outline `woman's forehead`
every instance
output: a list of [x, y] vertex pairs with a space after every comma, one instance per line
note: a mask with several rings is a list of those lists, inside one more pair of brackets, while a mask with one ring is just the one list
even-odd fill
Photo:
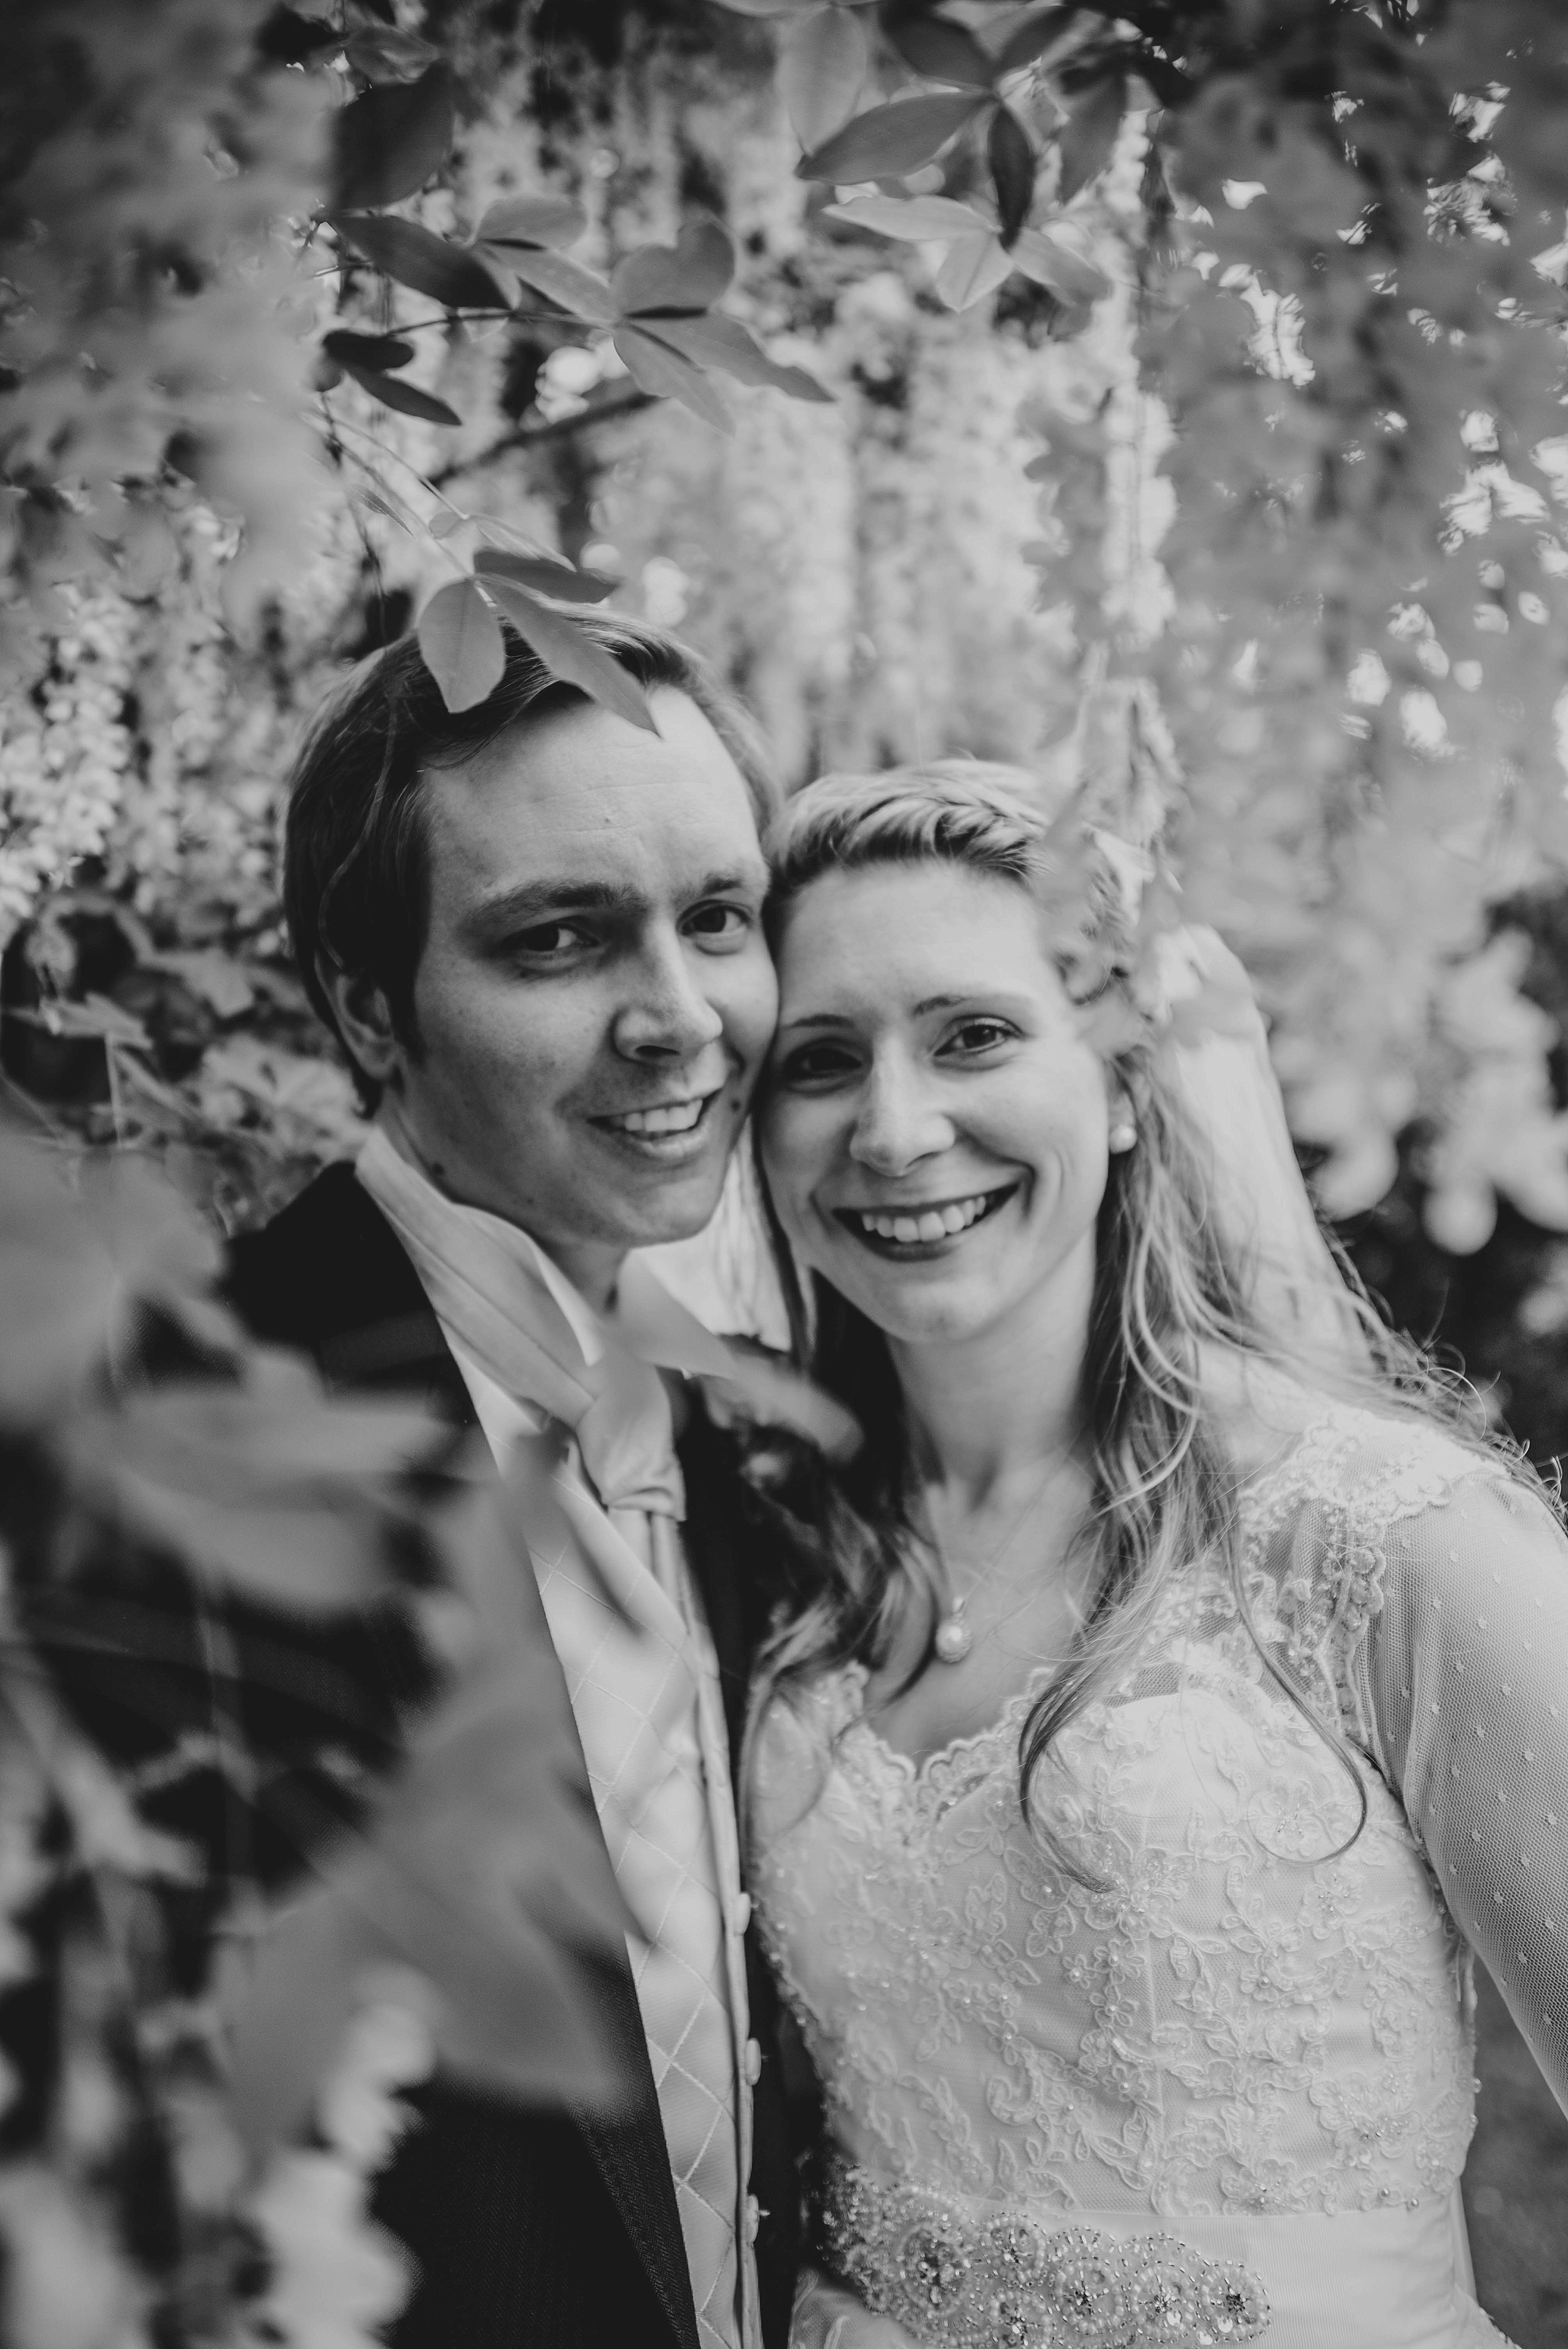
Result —
[[872, 864], [823, 874], [807, 884], [787, 907], [779, 942], [779, 973], [787, 1001], [840, 996], [865, 1002], [913, 1005], [935, 996], [971, 997], [998, 986], [1065, 999], [1041, 908], [1021, 882], [967, 864], [934, 859]]

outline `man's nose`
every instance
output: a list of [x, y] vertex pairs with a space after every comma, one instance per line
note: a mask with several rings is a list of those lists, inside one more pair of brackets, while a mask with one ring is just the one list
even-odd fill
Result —
[[952, 1123], [914, 1069], [892, 1057], [879, 1060], [869, 1076], [848, 1145], [852, 1161], [872, 1172], [888, 1177], [901, 1176], [922, 1159], [951, 1147], [955, 1138]]
[[633, 986], [613, 1024], [614, 1049], [625, 1059], [647, 1062], [689, 1059], [723, 1035], [723, 1020], [700, 983], [701, 974], [678, 936], [672, 933], [668, 937], [653, 940], [636, 964]]

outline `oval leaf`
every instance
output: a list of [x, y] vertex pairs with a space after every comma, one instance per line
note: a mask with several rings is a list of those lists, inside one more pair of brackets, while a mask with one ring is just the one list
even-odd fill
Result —
[[862, 88], [869, 61], [869, 47], [860, 18], [843, 8], [827, 7], [797, 22], [786, 31], [780, 42], [779, 80], [787, 112], [803, 148], [809, 151], [820, 146], [853, 114]]
[[505, 309], [510, 306], [498, 282], [469, 251], [447, 242], [418, 223], [401, 218], [363, 213], [334, 214], [331, 225], [369, 262], [396, 281], [450, 308]]
[[450, 712], [460, 712], [485, 701], [501, 679], [505, 658], [504, 641], [499, 619], [472, 580], [461, 580], [439, 589], [424, 609], [417, 631], [420, 652]]
[[610, 288], [621, 316], [697, 314], [709, 308], [727, 291], [735, 272], [735, 248], [728, 232], [717, 222], [704, 219], [683, 227], [674, 248], [655, 244], [641, 247], [621, 261], [611, 274]]
[[918, 243], [950, 243], [956, 237], [991, 230], [992, 222], [967, 205], [947, 197], [932, 195], [904, 199], [878, 195], [852, 199], [844, 204], [824, 207], [823, 217], [897, 239]]
[[407, 366], [414, 357], [414, 346], [396, 335], [367, 335], [339, 328], [324, 336], [322, 347], [328, 357], [346, 367], [356, 367], [379, 373]]
[[571, 245], [585, 234], [588, 223], [583, 209], [574, 199], [547, 192], [508, 197], [488, 206], [474, 233], [473, 243], [502, 246], [516, 244], [525, 248], [560, 248]]
[[596, 325], [611, 325], [616, 315], [616, 306], [607, 281], [562, 254], [551, 251], [506, 246], [497, 248], [498, 258], [522, 284], [545, 295], [556, 306], [573, 316]]
[[1034, 196], [1036, 169], [1034, 150], [1024, 127], [1007, 107], [997, 107], [987, 133], [987, 155], [996, 196], [1000, 238], [1004, 248], [1010, 247], [1026, 222]]
[[656, 734], [658, 730], [642, 688], [603, 647], [587, 636], [572, 616], [554, 610], [524, 586], [492, 574], [487, 580], [488, 587], [509, 621], [556, 678], [575, 686], [596, 703], [632, 724]]
[[446, 160], [455, 119], [451, 75], [445, 65], [438, 62], [414, 80], [373, 88], [342, 109], [335, 125], [334, 202], [339, 208], [380, 207], [418, 191]]
[[995, 234], [962, 239], [950, 248], [936, 276], [936, 289], [942, 300], [953, 310], [965, 310], [1001, 285], [1012, 272], [1012, 259]]
[[596, 604], [613, 592], [617, 582], [607, 576], [546, 558], [522, 555], [502, 548], [480, 547], [474, 556], [474, 571], [488, 582], [495, 578], [507, 579], [538, 593], [573, 603]]
[[1053, 5], [1046, 8], [1016, 26], [1005, 43], [997, 57], [996, 69], [999, 77], [1020, 69], [1044, 55], [1069, 29], [1081, 11], [1076, 6]]
[[902, 177], [928, 164], [974, 117], [985, 101], [977, 96], [954, 92], [897, 99], [861, 113], [797, 166], [797, 175], [805, 179], [842, 183]]
[[1015, 268], [1071, 304], [1095, 302], [1108, 291], [1110, 281], [1101, 269], [1062, 243], [1040, 232], [1026, 229], [1017, 238], [1011, 252]]
[[739, 382], [752, 387], [779, 388], [789, 396], [831, 404], [832, 395], [803, 368], [775, 363], [741, 323], [717, 312], [694, 318], [645, 320], [638, 329], [701, 367], [717, 367]]
[[616, 349], [640, 389], [655, 398], [672, 398], [681, 402], [705, 421], [727, 433], [734, 429], [733, 417], [724, 400], [698, 367], [679, 352], [634, 325], [618, 326], [613, 338]]
[[348, 41], [346, 52], [350, 65], [366, 79], [375, 83], [407, 83], [420, 76], [426, 68], [438, 62], [439, 53], [434, 45], [417, 35], [387, 25], [363, 29]]
[[459, 426], [462, 419], [445, 401], [400, 378], [344, 361], [346, 372], [375, 398], [394, 410], [447, 427]]
[[972, 33], [958, 24], [931, 15], [905, 16], [890, 12], [883, 21], [889, 39], [909, 65], [925, 79], [984, 90], [992, 88], [997, 68]]
[[1123, 77], [1119, 72], [1092, 86], [1074, 107], [1059, 135], [1060, 171], [1057, 191], [1058, 201], [1066, 202], [1099, 173], [1110, 158], [1125, 109], [1126, 91]]

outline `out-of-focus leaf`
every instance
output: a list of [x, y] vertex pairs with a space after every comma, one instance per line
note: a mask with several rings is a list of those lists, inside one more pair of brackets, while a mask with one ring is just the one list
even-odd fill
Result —
[[55, 1036], [100, 1040], [106, 1043], [149, 1050], [152, 1040], [143, 1023], [110, 999], [90, 992], [78, 1000], [46, 1001], [43, 1009], [36, 1013], [14, 1012], [9, 1016], [30, 1019]]
[[679, 400], [705, 421], [727, 433], [734, 429], [734, 419], [727, 404], [701, 370], [681, 354], [633, 324], [618, 326], [614, 336], [614, 347], [639, 388], [654, 397], [669, 397]]
[[583, 1963], [620, 1951], [628, 1919], [610, 1870], [562, 1684], [531, 1595], [531, 1573], [514, 1527], [515, 1500], [487, 1485], [467, 1498], [443, 1535], [454, 1584], [474, 1604], [481, 1668], [413, 1732], [407, 1765], [390, 1787], [368, 1833], [343, 1845], [319, 1889], [295, 1902], [230, 1966], [222, 1994], [232, 2028], [232, 2079], [242, 2132], [258, 2151], [298, 2128], [367, 1971], [388, 1963], [414, 1968], [433, 1992], [432, 2023], [440, 2061], [473, 2085], [533, 2103], [614, 2107], [620, 2077], [595, 2025]]
[[597, 604], [613, 592], [617, 582], [604, 575], [543, 557], [523, 555], [504, 548], [480, 547], [474, 555], [474, 570], [479, 576], [506, 578], [542, 595], [574, 603]]
[[809, 151], [821, 144], [852, 115], [863, 86], [869, 60], [869, 47], [860, 17], [843, 8], [827, 7], [799, 18], [784, 33], [779, 48], [779, 84], [789, 119], [802, 147]]
[[498, 282], [470, 251], [440, 238], [418, 223], [400, 218], [357, 212], [332, 215], [332, 225], [366, 259], [394, 280], [450, 308], [505, 309], [509, 305]]
[[500, 681], [505, 661], [504, 639], [494, 611], [470, 579], [451, 582], [438, 591], [422, 612], [417, 631], [420, 652], [449, 709], [457, 713], [484, 702]]
[[529, 248], [562, 248], [574, 243], [587, 232], [587, 215], [575, 199], [547, 192], [505, 197], [487, 208], [474, 232], [473, 243]]
[[436, 47], [418, 35], [391, 26], [370, 26], [354, 35], [347, 43], [346, 55], [354, 69], [374, 83], [405, 83], [414, 80], [440, 58]]
[[375, 336], [337, 328], [323, 336], [322, 349], [342, 366], [382, 373], [407, 366], [414, 357], [414, 346], [396, 334]]
[[673, 248], [655, 244], [641, 247], [624, 258], [611, 274], [610, 287], [620, 317], [696, 314], [708, 309], [727, 289], [735, 270], [735, 247], [728, 231], [717, 222], [704, 219], [683, 227]]
[[611, 325], [616, 315], [616, 305], [606, 280], [562, 254], [508, 245], [497, 249], [499, 260], [524, 285], [542, 294], [566, 312], [595, 325]]
[[955, 241], [944, 258], [935, 281], [938, 295], [948, 306], [958, 311], [973, 305], [1001, 285], [1012, 272], [1012, 258], [994, 233]]
[[884, 17], [884, 28], [891, 42], [913, 69], [925, 79], [983, 90], [992, 88], [996, 68], [991, 57], [966, 27], [936, 16], [893, 10]]
[[395, 1476], [429, 1458], [449, 1440], [439, 1422], [405, 1404], [328, 1402], [304, 1372], [249, 1386], [167, 1384], [131, 1397], [118, 1410], [82, 1414], [70, 1423], [65, 1440], [76, 1490], [143, 1540], [180, 1555], [197, 1576], [263, 1606], [315, 1615], [363, 1607], [397, 1585], [396, 1554], [385, 1537]]
[[256, 54], [267, 63], [286, 66], [307, 65], [324, 51], [339, 49], [344, 42], [341, 30], [330, 21], [282, 5], [273, 7], [255, 33]]
[[746, 386], [777, 388], [792, 397], [831, 404], [832, 395], [804, 368], [775, 363], [741, 323], [717, 312], [694, 318], [641, 319], [638, 329], [703, 367], [717, 367]]
[[641, 687], [599, 646], [592, 642], [567, 615], [555, 611], [518, 583], [490, 574], [486, 585], [510, 622], [556, 677], [575, 686], [600, 705], [634, 725], [656, 734], [658, 729]]
[[334, 206], [344, 211], [385, 206], [418, 191], [446, 160], [454, 125], [454, 88], [449, 67], [438, 61], [413, 82], [394, 82], [372, 88], [343, 108], [335, 126]]
[[763, 18], [799, 15], [815, 10], [822, 5], [822, 0], [717, 0], [717, 4], [733, 13], [748, 16]]
[[987, 153], [997, 204], [1000, 240], [1005, 249], [1011, 246], [1028, 216], [1035, 188], [1035, 156], [1028, 136], [1016, 116], [1005, 106], [996, 108], [987, 132]]
[[1047, 233], [1026, 228], [1016, 239], [1011, 254], [1015, 268], [1070, 303], [1088, 303], [1099, 299], [1109, 289], [1109, 281], [1098, 265]]
[[163, 953], [151, 958], [151, 967], [175, 972], [222, 1019], [236, 1018], [251, 1008], [255, 999], [255, 989], [245, 969], [235, 958], [215, 948], [193, 951]]
[[1060, 201], [1067, 202], [1099, 173], [1110, 158], [1126, 107], [1126, 86], [1122, 76], [1119, 72], [1095, 83], [1078, 98], [1059, 135], [1060, 171], [1057, 192]]
[[376, 398], [393, 409], [448, 427], [458, 427], [463, 420], [447, 402], [400, 378], [354, 364], [346, 364], [346, 371]]
[[998, 54], [995, 66], [998, 76], [1016, 71], [1044, 55], [1071, 26], [1080, 11], [1077, 6], [1048, 6], [1015, 27]]
[[958, 236], [992, 232], [993, 223], [967, 205], [949, 198], [933, 195], [903, 199], [879, 195], [854, 198], [842, 204], [825, 207], [822, 216], [904, 241], [923, 243], [949, 243]]
[[954, 93], [898, 98], [858, 115], [797, 166], [797, 175], [809, 180], [844, 183], [905, 176], [931, 162], [986, 103], [983, 96]]

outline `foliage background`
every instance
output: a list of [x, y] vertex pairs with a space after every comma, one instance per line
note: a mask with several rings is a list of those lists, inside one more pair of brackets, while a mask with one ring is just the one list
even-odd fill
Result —
[[[1174, 786], [1187, 897], [1245, 953], [1271, 1010], [1297, 1133], [1367, 1279], [1406, 1325], [1456, 1350], [1542, 1462], [1568, 1451], [1568, 905], [1555, 704], [1568, 668], [1568, 601], [1554, 472], [1536, 453], [1560, 435], [1562, 166], [1539, 133], [1568, 98], [1568, 67], [1542, 72], [1511, 150], [1516, 202], [1411, 83], [1393, 95], [1364, 9], [1295, 12], [1333, 30], [1332, 86], [1355, 88], [1387, 200], [1379, 212], [1325, 160], [1288, 36], [1248, 76], [1215, 67], [1175, 142], [1209, 214], [1181, 241], [1136, 125], [1071, 207], [1080, 251], [1110, 259], [1119, 291], [1095, 310], [1016, 274], [961, 310], [943, 299], [930, 247], [827, 215], [832, 191], [794, 175], [800, 147], [774, 75], [779, 28], [696, 0], [350, 8], [361, 34], [451, 67], [457, 125], [450, 163], [400, 211], [439, 234], [468, 233], [490, 202], [544, 186], [580, 202], [593, 267], [706, 214], [727, 222], [741, 255], [733, 314], [834, 394], [830, 405], [740, 389], [728, 437], [645, 388], [570, 312], [455, 323], [290, 229], [327, 190], [330, 89], [290, 13], [242, 0], [166, 0], [99, 16], [89, 40], [109, 107], [61, 82], [58, 42], [26, 48], [0, 119], [0, 230], [11, 242], [3, 315], [6, 699], [0, 719], [0, 1069], [45, 1130], [150, 1152], [229, 1229], [265, 1216], [356, 1134], [349, 1085], [307, 1018], [277, 917], [279, 791], [302, 726], [334, 679], [407, 626], [473, 546], [472, 512], [616, 579], [615, 600], [696, 641], [763, 719], [789, 776], [959, 750], [1073, 771], [1092, 707], [1126, 768], [1121, 818]], [[1488, 2304], [1524, 2347], [1568, 2340], [1568, 2267], [1546, 2218], [1568, 2172], [1568, 2141], [1491, 2002], [1471, 2211]], [[311, 352], [343, 315], [371, 333], [433, 315], [405, 379], [464, 420], [394, 411]], [[1447, 85], [1485, 94], [1511, 33], [1545, 18], [1511, 1], [1439, 13]], [[1390, 299], [1362, 247], [1370, 234], [1388, 282], [1403, 268], [1432, 333]], [[81, 36], [86, 6], [53, 0], [36, 16], [60, 40]], [[896, 192], [975, 195], [952, 162]], [[15, 233], [42, 205], [55, 224], [47, 254]], [[1539, 335], [1499, 330], [1536, 303]], [[1436, 183], [1453, 234], [1430, 227]]]

